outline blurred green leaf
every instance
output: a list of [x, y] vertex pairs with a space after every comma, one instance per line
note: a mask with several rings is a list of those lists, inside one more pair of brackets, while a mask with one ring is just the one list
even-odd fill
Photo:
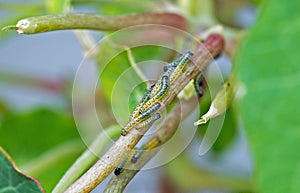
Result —
[[149, 12], [154, 10], [159, 6], [159, 2], [158, 1], [148, 0], [141, 1], [131, 0], [127, 0], [123, 1], [115, 0], [106, 1], [100, 0], [93, 1], [77, 0], [73, 0], [72, 3], [73, 5], [78, 6], [85, 5], [83, 6], [90, 5], [94, 7], [92, 8], [97, 8], [104, 14], [119, 14], [138, 13]]
[[265, 0], [252, 0], [250, 1], [259, 5], [265, 2]]
[[300, 38], [299, 11], [300, 1], [296, 0], [292, 0], [287, 3], [281, 3], [275, 0], [266, 2], [259, 19], [246, 40], [241, 46], [235, 62], [238, 66], [237, 70], [239, 78], [244, 85], [246, 94], [241, 102], [241, 114], [247, 133], [254, 157], [255, 171], [255, 180], [257, 192], [272, 193], [295, 193], [300, 191], [300, 155], [297, 151], [300, 147], [300, 121], [299, 117], [300, 111], [299, 107], [300, 89], [299, 81], [300, 77], [299, 50]]
[[18, 170], [13, 162], [13, 161], [7, 154], [0, 146], [0, 192], [5, 193], [29, 193], [27, 192], [34, 193], [42, 193], [43, 189], [39, 183], [34, 179], [22, 173]]
[[236, 135], [237, 130], [237, 126], [233, 111], [231, 110], [233, 109], [228, 109], [226, 112], [224, 123], [221, 131], [218, 138], [217, 139], [212, 148], [214, 150], [217, 152], [221, 151], [225, 149], [230, 145], [231, 145]]
[[[130, 66], [130, 64], [127, 58], [127, 54], [128, 53], [124, 52], [113, 58], [109, 64], [107, 64], [101, 76], [101, 85], [107, 99], [112, 106], [113, 111], [116, 117], [123, 123], [127, 121], [129, 114], [129, 106], [134, 106], [134, 104], [130, 105], [129, 102], [136, 103], [135, 99], [128, 100], [130, 95], [135, 98], [136, 94], [132, 94], [132, 89], [136, 88], [136, 87], [140, 81], [139, 77], [135, 73], [133, 70], [125, 72]], [[142, 93], [141, 94], [142, 97]]]
[[46, 5], [46, 8], [49, 13], [54, 14], [58, 13], [62, 13], [66, 11], [67, 11], [70, 6], [71, 2], [71, 0], [47, 0], [45, 1]]
[[[7, 113], [3, 114], [2, 121], [0, 127], [0, 143], [14, 158], [18, 164], [25, 164], [57, 145], [73, 139], [80, 139], [72, 117], [61, 114], [44, 109], [38, 110], [26, 113], [18, 114]], [[66, 155], [65, 159], [59, 161], [51, 168], [44, 168], [44, 171], [39, 175], [35, 177], [41, 181], [47, 191], [49, 191], [57, 183], [59, 179], [76, 157], [77, 155], [71, 154], [73, 155]]]

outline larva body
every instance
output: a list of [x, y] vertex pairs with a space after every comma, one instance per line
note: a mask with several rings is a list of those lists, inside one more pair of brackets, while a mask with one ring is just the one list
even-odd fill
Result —
[[135, 150], [131, 151], [129, 155], [130, 156], [128, 156], [123, 160], [119, 166], [115, 168], [114, 173], [116, 176], [120, 175], [122, 172], [125, 166], [128, 161], [129, 158], [133, 156], [138, 149], [136, 147]]
[[132, 163], [136, 163], [137, 161], [141, 156], [145, 150], [147, 150], [151, 149], [155, 147], [161, 142], [159, 138], [157, 137], [156, 137], [152, 139], [146, 143], [140, 148], [136, 151], [136, 153], [132, 156], [131, 161]]
[[141, 123], [136, 127], [137, 130], [143, 128], [144, 128], [149, 125], [151, 124], [160, 118], [160, 114], [159, 113], [155, 113], [155, 114], [147, 119]]
[[159, 102], [162, 98], [167, 93], [170, 83], [174, 82], [182, 71], [193, 55], [193, 52], [188, 51], [181, 57], [175, 61], [171, 63], [165, 68], [164, 67], [165, 72], [161, 79], [154, 85], [148, 90], [135, 109], [131, 115], [129, 121], [125, 127], [121, 130], [121, 135], [125, 136], [128, 132], [146, 120], [146, 122], [142, 125], [147, 125], [158, 119], [157, 115], [152, 119], [147, 120], [149, 117], [151, 118], [151, 114], [155, 111], [160, 107], [160, 102]]
[[142, 111], [146, 111], [147, 109], [151, 108], [151, 106], [157, 102], [165, 95], [167, 90], [169, 86], [169, 80], [167, 76], [163, 76], [161, 80], [161, 84], [160, 88], [157, 92], [156, 95], [151, 98], [145, 103], [141, 109]]
[[165, 73], [164, 74], [164, 75], [169, 76], [170, 76], [173, 71], [177, 66], [182, 59], [181, 56], [180, 58], [169, 64], [165, 66], [164, 67], [163, 69]]
[[156, 103], [155, 103], [148, 109], [140, 115], [133, 119], [129, 121], [127, 125], [122, 129], [121, 134], [121, 135], [125, 136], [126, 134], [140, 123], [142, 122], [151, 116], [152, 112], [153, 113], [160, 108], [161, 104], [158, 102]]
[[182, 71], [186, 65], [190, 60], [193, 55], [193, 53], [189, 51], [188, 52], [187, 51], [179, 62], [175, 69], [172, 72], [169, 78], [171, 84], [172, 83], [177, 79], [177, 78]]
[[139, 103], [136, 107], [132, 114], [131, 114], [130, 118], [131, 120], [135, 118], [139, 115], [142, 114], [141, 109], [141, 108], [144, 104], [146, 102], [150, 99], [150, 95], [152, 91], [155, 86], [156, 85], [152, 85], [150, 88], [143, 97]]

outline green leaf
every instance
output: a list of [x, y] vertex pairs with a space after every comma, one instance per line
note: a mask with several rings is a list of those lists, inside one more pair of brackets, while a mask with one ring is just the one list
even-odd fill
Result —
[[[0, 127], [0, 145], [4, 148], [11, 154], [18, 165], [26, 165], [32, 160], [56, 146], [68, 141], [73, 140], [80, 139], [73, 118], [59, 113], [44, 109], [41, 109], [30, 112], [18, 114], [13, 114], [9, 112], [3, 114], [3, 115]], [[81, 152], [83, 148], [79, 148], [79, 152], [75, 152], [71, 154], [67, 154], [53, 165], [42, 168], [42, 171], [34, 172], [34, 177], [41, 181], [46, 191], [50, 191], [58, 181], [65, 171]]]
[[134, 0], [118, 1], [119, 0], [101, 1], [91, 1], [82, 3], [80, 0], [73, 0], [73, 1], [75, 5], [88, 4], [93, 5], [93, 7], [98, 7], [102, 13], [107, 14], [120, 14], [139, 13], [150, 12], [152, 11], [160, 5], [159, 3], [151, 0], [138, 1]]
[[36, 180], [31, 177], [24, 174], [19, 171], [16, 167], [13, 161], [8, 155], [2, 148], [0, 145], [0, 192], [3, 193], [29, 193], [27, 192], [34, 193], [40, 193], [44, 192], [44, 191], [40, 183]]
[[300, 155], [297, 151], [300, 147], [300, 121], [299, 117], [300, 111], [299, 107], [300, 89], [299, 81], [300, 77], [299, 52], [300, 38], [299, 12], [300, 2], [297, 0], [292, 0], [287, 3], [281, 3], [275, 0], [266, 2], [258, 21], [241, 47], [236, 59], [238, 76], [244, 86], [246, 94], [241, 102], [240, 108], [243, 121], [247, 133], [254, 158], [255, 174], [255, 181], [257, 192], [272, 193], [294, 193], [299, 192], [300, 188], [299, 178], [300, 174]]
[[71, 2], [71, 0], [46, 0], [45, 3], [46, 3], [46, 7], [48, 12], [54, 14], [58, 13], [62, 13], [66, 11], [67, 11], [70, 6]]

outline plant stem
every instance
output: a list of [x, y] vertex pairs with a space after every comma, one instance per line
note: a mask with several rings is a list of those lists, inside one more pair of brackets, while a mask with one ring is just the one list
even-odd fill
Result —
[[[109, 41], [113, 47], [117, 48], [121, 48], [122, 50], [126, 50], [127, 54], [128, 60], [131, 66], [134, 70], [137, 75], [138, 75], [141, 80], [146, 81], [147, 79], [143, 72], [140, 69], [137, 65], [137, 64], [131, 50], [131, 48], [125, 45], [118, 44], [114, 42], [111, 40], [109, 40]], [[150, 87], [149, 82], [147, 86]]]
[[89, 147], [74, 163], [67, 171], [56, 186], [52, 192], [53, 193], [61, 193], [78, 178], [87, 169], [95, 162], [104, 150], [107, 145], [110, 141], [111, 138], [115, 138], [120, 135], [119, 134], [121, 130], [118, 125], [114, 125], [99, 134]]
[[[16, 25], [18, 33], [30, 34], [34, 34], [43, 32], [47, 32], [56, 30], [77, 29], [105, 30], [113, 31], [132, 26], [146, 24], [157, 24], [170, 26], [185, 30], [187, 29], [187, 23], [184, 17], [174, 13], [145, 13], [139, 14], [117, 15], [106, 15], [108, 16], [93, 14], [67, 13], [69, 14], [46, 15], [27, 18], [20, 20]], [[7, 30], [4, 27], [3, 30]]]
[[[125, 136], [121, 136], [114, 144], [93, 166], [82, 176], [72, 185], [64, 192], [68, 193], [82, 193], [89, 192], [93, 189], [109, 175], [122, 161], [134, 147], [136, 145], [143, 135], [151, 125], [150, 124], [148, 128], [141, 130], [141, 133], [130, 132]], [[185, 67], [174, 83], [170, 85], [168, 92], [162, 100], [162, 106], [168, 106], [176, 97], [179, 92], [193, 79], [198, 76], [203, 69], [207, 66], [214, 57], [221, 53], [224, 47], [224, 40], [222, 36], [217, 34], [212, 34], [205, 40], [204, 44], [200, 44], [194, 55], [189, 63]], [[158, 113], [163, 114], [164, 108], [158, 109]]]
[[87, 30], [81, 30], [75, 31], [74, 29], [74, 33], [78, 40], [83, 50], [83, 53], [84, 57], [95, 58], [96, 58], [99, 53], [99, 48], [98, 50], [97, 44], [94, 39], [89, 33]]
[[[148, 141], [154, 138], [160, 138], [160, 144], [164, 144], [175, 132], [180, 122], [179, 116], [183, 119], [191, 113], [197, 106], [198, 101], [196, 96], [192, 96], [189, 100], [181, 99], [179, 104], [177, 104], [175, 108], [171, 111], [163, 122], [157, 128], [158, 132], [155, 133]], [[148, 161], [156, 155], [160, 148], [154, 148], [149, 151], [143, 153], [136, 163], [132, 164], [132, 163], [128, 166], [124, 170], [119, 176], [113, 176], [110, 180], [104, 192], [105, 193], [122, 193], [126, 186], [131, 180]]]

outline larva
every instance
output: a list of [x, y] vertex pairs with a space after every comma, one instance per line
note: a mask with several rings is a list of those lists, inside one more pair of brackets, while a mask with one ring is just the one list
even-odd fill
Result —
[[123, 169], [123, 168], [125, 165], [128, 159], [127, 157], [126, 159], [124, 159], [120, 165], [114, 170], [114, 174], [117, 176], [120, 175]]
[[165, 73], [164, 75], [165, 75], [169, 76], [173, 70], [177, 67], [178, 63], [182, 60], [182, 55], [180, 58], [169, 64], [165, 66], [164, 67], [163, 69]]
[[163, 76], [161, 79], [161, 84], [160, 88], [157, 92], [155, 96], [154, 96], [145, 103], [141, 109], [143, 111], [144, 111], [148, 109], [154, 104], [160, 100], [166, 93], [168, 89], [169, 85], [169, 81], [168, 76]]
[[120, 175], [122, 172], [124, 168], [124, 167], [126, 164], [129, 158], [132, 157], [133, 153], [135, 154], [135, 152], [139, 149], [135, 148], [135, 150], [131, 151], [129, 155], [130, 156], [128, 156], [123, 160], [119, 166], [115, 168], [114, 173], [116, 176]]
[[160, 114], [159, 113], [155, 113], [155, 114], [141, 123], [136, 127], [137, 130], [143, 128], [144, 128], [150, 124], [152, 124], [152, 123], [160, 118]]
[[169, 78], [171, 84], [172, 83], [175, 81], [186, 65], [190, 60], [193, 55], [193, 53], [189, 51], [188, 52], [187, 51], [179, 62], [175, 69], [172, 72]]
[[161, 107], [161, 104], [158, 102], [154, 103], [153, 105], [140, 115], [133, 119], [129, 121], [127, 125], [121, 130], [121, 135], [125, 136], [129, 131], [140, 123], [144, 121], [145, 120], [150, 117], [150, 115]]
[[133, 119], [142, 113], [141, 110], [141, 108], [144, 104], [146, 102], [150, 99], [150, 95], [155, 85], [156, 84], [153, 84], [143, 97], [139, 103], [136, 107], [132, 114], [131, 113], [130, 119]]
[[151, 149], [155, 147], [160, 143], [161, 143], [160, 139], [157, 137], [156, 137], [152, 139], [146, 143], [140, 148], [138, 149], [132, 157], [131, 160], [132, 163], [136, 163], [137, 161], [141, 156], [145, 150], [147, 150]]

